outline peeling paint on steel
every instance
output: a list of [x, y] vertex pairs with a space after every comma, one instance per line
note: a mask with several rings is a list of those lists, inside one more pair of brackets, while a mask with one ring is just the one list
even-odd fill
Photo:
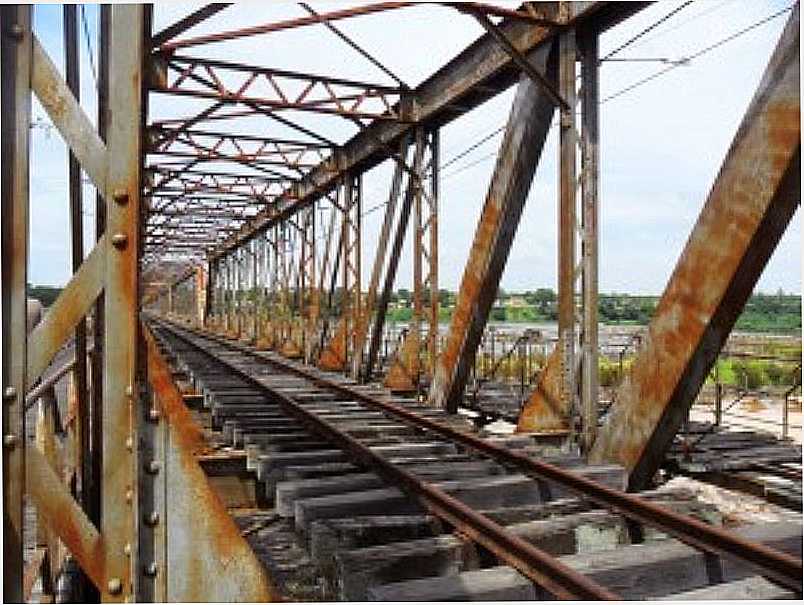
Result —
[[593, 459], [618, 461], [631, 470], [631, 488], [644, 486], [651, 480], [666, 448], [692, 404], [708, 372], [800, 200], [800, 128], [799, 9], [797, 4], [752, 102], [737, 133], [703, 209], [653, 316], [643, 350], [615, 395], [615, 403], [593, 449]]

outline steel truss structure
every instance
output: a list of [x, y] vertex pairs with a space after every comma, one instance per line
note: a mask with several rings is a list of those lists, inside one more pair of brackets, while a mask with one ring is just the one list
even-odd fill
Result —
[[[416, 2], [380, 2], [283, 21], [195, 37], [185, 35], [190, 28], [231, 7], [221, 4], [206, 5], [161, 32], [152, 32], [150, 5], [102, 6], [97, 129], [79, 104], [76, 8], [65, 7], [65, 78], [32, 32], [31, 6], [2, 6], [2, 204], [4, 589], [7, 600], [24, 601], [31, 585], [23, 567], [23, 500], [31, 498], [47, 530], [41, 546], [54, 570], [70, 555], [82, 569], [84, 599], [153, 601], [273, 600], [279, 595], [207, 482], [194, 457], [203, 446], [157, 345], [138, 317], [143, 308], [365, 382], [381, 380], [393, 390], [418, 393], [432, 405], [458, 411], [553, 117], [559, 118], [559, 342], [520, 418], [519, 431], [566, 429], [592, 459], [619, 461], [631, 471], [631, 488], [647, 485], [800, 201], [799, 8], [795, 8], [658, 307], [644, 345], [603, 426], [598, 422], [597, 322], [599, 181], [598, 36], [644, 8], [647, 3], [589, 2], [526, 3], [515, 11], [481, 3], [436, 3], [446, 11], [466, 13], [482, 25], [486, 33], [413, 89], [338, 29], [337, 22], [380, 11], [415, 10]], [[439, 129], [515, 84], [516, 92], [446, 337], [439, 339]], [[35, 95], [70, 149], [72, 279], [32, 333], [26, 334], [31, 96]], [[314, 24], [324, 25], [397, 81], [393, 86], [204, 57], [205, 46]], [[53, 456], [54, 405], [40, 404], [38, 448], [26, 446], [25, 403], [68, 373], [72, 376], [74, 407], [67, 430], [75, 447], [66, 463]], [[405, 239], [413, 241], [412, 318], [406, 336], [383, 362], [379, 353]], [[364, 250], [364, 173], [385, 161], [393, 166], [377, 247]], [[85, 172], [97, 190], [97, 242], [83, 258], [80, 173]], [[149, 105], [166, 96], [187, 97], [206, 105], [193, 114], [149, 120]], [[357, 132], [346, 141], [332, 141], [303, 121], [310, 115], [348, 122]], [[69, 338], [75, 338], [75, 359], [42, 383], [40, 377]], [[272, 136], [278, 128], [295, 136]]]

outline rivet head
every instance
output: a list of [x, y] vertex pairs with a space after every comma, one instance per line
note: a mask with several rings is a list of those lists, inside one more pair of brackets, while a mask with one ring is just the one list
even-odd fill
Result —
[[128, 437], [125, 442], [125, 447], [126, 445], [127, 450], [132, 451], [133, 449], [133, 439], [130, 437]]
[[147, 465], [146, 469], [148, 473], [153, 474], [158, 474], [160, 470], [161, 466], [160, 462], [157, 460], [151, 460]]
[[16, 399], [17, 393], [15, 387], [9, 386], [4, 389], [3, 395], [4, 399], [8, 401]]
[[158, 566], [156, 562], [152, 562], [145, 566], [144, 570], [144, 574], [149, 577], [155, 577], [158, 573]]
[[160, 518], [160, 514], [156, 511], [152, 511], [146, 516], [145, 520], [147, 524], [151, 526], [155, 526], [159, 524]]
[[22, 27], [18, 24], [14, 24], [9, 27], [8, 31], [8, 35], [15, 40], [20, 41], [24, 35], [24, 31]]
[[154, 408], [150, 408], [149, 411], [148, 416], [149, 420], [153, 421], [154, 422], [158, 421], [160, 417], [160, 413], [158, 409]]
[[126, 235], [122, 233], [118, 233], [112, 236], [112, 243], [116, 248], [121, 249], [125, 248], [127, 244], [127, 239], [128, 239]]
[[130, 556], [131, 554], [131, 545], [130, 543], [126, 543], [124, 546], [124, 553], [126, 556]]
[[125, 392], [126, 396], [131, 397], [132, 397], [134, 393], [131, 385], [129, 385], [128, 387], [127, 385]]
[[18, 438], [12, 434], [8, 434], [3, 436], [3, 443], [6, 448], [10, 449], [14, 449], [17, 444]]
[[107, 589], [109, 593], [114, 595], [119, 594], [122, 590], [122, 581], [118, 578], [111, 578], [107, 583]]
[[125, 498], [127, 503], [131, 503], [133, 499], [133, 492], [131, 489], [127, 489], [125, 493]]
[[114, 201], [119, 204], [124, 205], [128, 202], [129, 198], [128, 191], [121, 189], [114, 191], [113, 196]]

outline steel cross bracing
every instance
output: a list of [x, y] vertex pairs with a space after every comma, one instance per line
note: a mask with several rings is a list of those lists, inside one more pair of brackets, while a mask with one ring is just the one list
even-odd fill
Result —
[[[151, 7], [114, 5], [100, 9], [98, 128], [84, 114], [77, 92], [76, 13], [65, 10], [65, 79], [32, 32], [30, 6], [2, 7], [3, 487], [5, 595], [23, 601], [23, 495], [29, 496], [47, 527], [48, 557], [58, 563], [63, 544], [84, 571], [84, 597], [108, 600], [269, 600], [277, 596], [258, 562], [209, 488], [194, 458], [199, 446], [178, 393], [151, 339], [142, 336], [137, 313], [144, 306], [237, 340], [367, 381], [383, 376], [394, 389], [429, 390], [427, 401], [454, 411], [461, 405], [467, 381], [553, 115], [560, 118], [559, 296], [561, 341], [520, 419], [520, 430], [580, 430], [579, 443], [598, 460], [615, 460], [630, 468], [632, 489], [648, 485], [664, 451], [800, 200], [799, 12], [796, 7], [665, 294], [637, 364], [597, 436], [598, 34], [645, 7], [645, 3], [591, 2], [527, 3], [515, 11], [473, 2], [456, 7], [482, 23], [486, 33], [422, 83], [410, 88], [394, 76], [393, 86], [204, 57], [211, 43], [321, 24], [366, 57], [366, 52], [333, 23], [382, 10], [415, 9], [415, 3], [390, 2], [319, 13], [307, 6], [305, 18], [190, 38], [187, 30], [227, 7], [205, 6], [155, 35], [151, 32]], [[438, 345], [439, 128], [517, 83], [517, 91], [444, 346]], [[29, 133], [31, 94], [36, 96], [71, 151], [70, 176], [74, 276], [42, 321], [26, 335]], [[74, 335], [76, 344], [74, 421], [67, 428], [82, 454], [67, 463], [74, 482], [65, 484], [53, 458], [54, 406], [40, 405], [41, 449], [26, 448], [23, 402], [54, 355]], [[405, 238], [413, 238], [413, 322], [398, 351], [380, 356], [380, 340]], [[394, 167], [378, 249], [363, 249], [364, 173], [386, 160]], [[95, 247], [84, 259], [80, 234], [79, 165], [98, 191]], [[168, 96], [192, 98], [196, 113], [149, 120], [149, 110]], [[357, 133], [346, 141], [328, 138], [306, 121], [310, 117], [353, 125]], [[716, 239], [729, 254], [713, 259], [706, 243]], [[362, 280], [364, 258], [373, 261], [367, 290]], [[741, 216], [738, 237], [731, 228], [730, 212]], [[82, 323], [92, 316], [92, 347]], [[175, 502], [186, 503], [187, 514], [174, 514]], [[699, 271], [717, 261], [722, 271]], [[702, 293], [691, 306], [689, 288]]]

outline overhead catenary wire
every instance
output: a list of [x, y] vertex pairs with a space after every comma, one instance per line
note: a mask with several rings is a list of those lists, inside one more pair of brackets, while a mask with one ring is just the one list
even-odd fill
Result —
[[[794, 5], [792, 4], [786, 7], [750, 24], [734, 33], [687, 56], [670, 62], [667, 66], [660, 70], [625, 87], [606, 97], [600, 101], [600, 105], [626, 94], [682, 65], [688, 65], [695, 59], [699, 58], [773, 20], [791, 11]], [[441, 169], [466, 155], [505, 130], [504, 124], [492, 132], [451, 158], [441, 165]], [[442, 175], [442, 179], [449, 178], [496, 156], [496, 152], [472, 161], [446, 174]], [[680, 8], [690, 4], [686, 3], [670, 14], [677, 14]], [[660, 21], [665, 22], [669, 15], [665, 15]], [[613, 52], [606, 56], [612, 56]]]
[[645, 35], [656, 28], [693, 3], [695, 0], [688, 0], [661, 18], [642, 30], [622, 44], [610, 52], [599, 61], [601, 62], [605, 61], [632, 45]]
[[682, 58], [677, 62], [673, 63], [662, 69], [623, 88], [600, 101], [601, 105], [637, 88], [657, 78], [682, 65], [688, 65], [691, 61], [707, 54], [729, 42], [736, 40], [744, 35], [792, 10], [794, 5], [790, 5], [786, 7], [714, 43], [703, 48], [688, 56]]

